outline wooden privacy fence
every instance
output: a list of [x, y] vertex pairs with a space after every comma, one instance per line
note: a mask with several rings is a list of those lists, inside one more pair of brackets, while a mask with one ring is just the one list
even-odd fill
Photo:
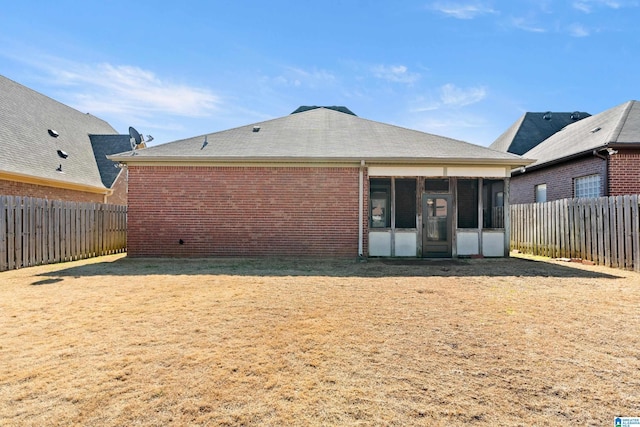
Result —
[[0, 271], [36, 265], [68, 261], [122, 252], [126, 251], [126, 206], [89, 203], [67, 202], [26, 197], [0, 196]]
[[640, 271], [639, 195], [581, 199], [565, 199], [544, 203], [512, 205], [510, 209], [511, 217], [511, 248], [526, 253], [557, 258], [578, 258], [606, 266]]

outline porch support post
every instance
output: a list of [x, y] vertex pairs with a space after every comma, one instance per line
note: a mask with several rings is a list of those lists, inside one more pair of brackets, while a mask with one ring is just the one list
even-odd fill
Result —
[[504, 256], [509, 258], [510, 254], [510, 230], [511, 232], [510, 217], [510, 178], [508, 177], [504, 179], [503, 204], [503, 209], [504, 231]]
[[358, 257], [363, 258], [363, 228], [364, 220], [363, 216], [364, 204], [364, 173], [365, 161], [361, 160], [360, 164], [359, 173], [359, 205], [358, 228], [359, 226], [358, 235]]

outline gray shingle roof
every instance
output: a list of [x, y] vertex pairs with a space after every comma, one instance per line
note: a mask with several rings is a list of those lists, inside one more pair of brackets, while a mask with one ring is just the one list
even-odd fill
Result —
[[136, 156], [125, 155], [117, 156], [117, 160], [125, 162], [151, 161], [341, 161], [377, 160], [382, 161], [415, 162], [439, 161], [448, 163], [461, 162], [489, 163], [511, 165], [519, 165], [531, 163], [512, 154], [501, 152], [461, 141], [364, 119], [359, 117], [325, 108], [318, 108], [275, 119], [214, 133], [168, 143], [136, 151]]
[[544, 113], [528, 112], [522, 116], [508, 129], [489, 146], [492, 148], [501, 151], [522, 155], [568, 125], [590, 116], [590, 114], [585, 112], [575, 112], [571, 113], [563, 112], [548, 112]]
[[130, 137], [128, 135], [89, 135], [94, 154], [97, 164], [103, 185], [108, 188], [112, 186], [122, 169], [118, 168], [116, 163], [108, 159], [107, 156], [116, 153], [120, 153], [131, 149]]
[[529, 167], [538, 167], [550, 162], [554, 162], [577, 155], [610, 146], [617, 146], [627, 144], [640, 144], [640, 102], [631, 100], [601, 113], [586, 118], [570, 125], [550, 137], [531, 150], [525, 153], [525, 157], [536, 159], [538, 160]]
[[[0, 75], [0, 171], [40, 178], [50, 181], [71, 183], [100, 188], [104, 188], [98, 169], [88, 134], [113, 134], [117, 133], [108, 123], [94, 116], [80, 112], [4, 77]], [[68, 158], [63, 158], [58, 155], [58, 150], [67, 154]], [[55, 131], [59, 136], [55, 137], [50, 135], [49, 130]], [[62, 172], [56, 171], [61, 167]]]

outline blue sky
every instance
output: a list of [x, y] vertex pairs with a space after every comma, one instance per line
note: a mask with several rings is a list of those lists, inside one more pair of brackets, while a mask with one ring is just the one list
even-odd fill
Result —
[[79, 110], [103, 118], [123, 134], [131, 127], [155, 137], [153, 145], [284, 116], [302, 105], [345, 105], [361, 117], [488, 146], [526, 111], [585, 111], [595, 114], [640, 96], [640, 0], [433, 0], [215, 1], [90, 1], [6, 1], [0, 9], [0, 74]]

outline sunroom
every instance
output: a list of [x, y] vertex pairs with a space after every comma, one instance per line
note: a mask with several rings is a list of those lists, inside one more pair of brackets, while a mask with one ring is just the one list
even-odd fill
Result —
[[[369, 257], [411, 257], [434, 258], [477, 257], [499, 257], [508, 256], [509, 248], [508, 233], [504, 229], [509, 227], [508, 208], [506, 204], [508, 200], [508, 170], [503, 168], [477, 168], [473, 171], [462, 168], [456, 172], [454, 168], [444, 168], [438, 175], [424, 176], [388, 175], [383, 168], [370, 167], [369, 172]], [[469, 172], [477, 172], [482, 169], [482, 176], [472, 176]]]

